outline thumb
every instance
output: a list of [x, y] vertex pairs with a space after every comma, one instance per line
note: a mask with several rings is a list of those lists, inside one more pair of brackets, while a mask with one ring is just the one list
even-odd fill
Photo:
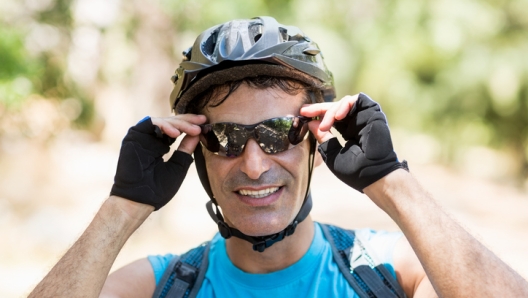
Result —
[[319, 130], [319, 126], [321, 122], [322, 121], [318, 120], [316, 121], [312, 121], [308, 123], [309, 130], [310, 130], [315, 137], [318, 143], [321, 144], [325, 142], [334, 137], [332, 133], [329, 131], [323, 131]]
[[318, 150], [322, 157], [324, 161], [332, 172], [334, 172], [335, 162], [336, 158], [340, 151], [341, 151], [342, 147], [338, 140], [334, 137], [323, 143], [318, 147]]
[[190, 155], [191, 154], [193, 153], [195, 149], [199, 142], [199, 136], [193, 136], [186, 134], [183, 138], [177, 150], [178, 151], [184, 152]]
[[193, 159], [191, 155], [182, 151], [175, 151], [168, 161], [159, 163], [155, 170], [155, 179], [154, 183], [156, 183], [158, 192], [161, 194], [161, 198], [157, 200], [154, 205], [156, 211], [157, 210], [169, 202], [175, 195], [178, 191], [184, 180], [188, 170], [193, 161]]

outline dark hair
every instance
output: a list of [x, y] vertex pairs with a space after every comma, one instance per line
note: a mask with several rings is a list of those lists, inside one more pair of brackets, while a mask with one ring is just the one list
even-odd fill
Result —
[[233, 81], [218, 85], [213, 85], [199, 95], [187, 105], [187, 113], [201, 114], [206, 107], [216, 107], [220, 105], [234, 92], [238, 89], [240, 85], [245, 84], [252, 88], [259, 89], [266, 89], [271, 88], [278, 89], [290, 95], [295, 95], [301, 92], [305, 93], [305, 103], [323, 102], [322, 91], [305, 83], [291, 78], [268, 76], [258, 76], [254, 77], [248, 77], [241, 80]]

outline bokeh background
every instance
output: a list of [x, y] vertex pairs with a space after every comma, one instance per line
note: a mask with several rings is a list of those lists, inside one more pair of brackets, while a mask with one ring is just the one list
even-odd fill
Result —
[[[412, 172], [455, 218], [524, 276], [528, 277], [528, 109], [528, 0], [438, 0], [434, 1], [342, 0], [230, 0], [129, 1], [113, 0], [2, 0], [0, 4], [0, 238], [0, 297], [20, 297], [26, 295], [83, 231], [107, 195], [112, 184], [120, 143], [128, 127], [147, 115], [170, 116], [168, 97], [172, 87], [169, 80], [181, 58], [181, 52], [189, 47], [200, 32], [216, 24], [235, 18], [271, 15], [284, 24], [296, 25], [318, 43], [334, 76], [339, 97], [364, 91], [380, 102], [388, 117], [398, 155], [410, 162]], [[193, 168], [177, 196], [169, 205], [151, 216], [130, 240], [116, 261], [115, 268], [146, 255], [171, 252], [180, 253], [212, 236], [216, 228], [203, 207], [207, 199]], [[366, 198], [343, 185], [323, 166], [316, 170], [313, 186], [315, 219], [348, 227], [367, 227], [397, 230], [397, 226]]]

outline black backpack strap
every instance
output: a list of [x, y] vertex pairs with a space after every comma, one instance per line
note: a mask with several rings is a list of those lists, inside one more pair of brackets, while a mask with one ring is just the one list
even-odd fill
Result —
[[350, 285], [360, 298], [367, 298], [371, 296], [368, 293], [368, 287], [359, 279], [351, 273], [349, 259], [350, 250], [353, 245], [355, 237], [354, 231], [340, 229], [334, 226], [324, 224], [320, 224], [324, 235], [331, 245], [333, 257], [343, 275]]
[[193, 287], [190, 292], [188, 296], [188, 298], [192, 298], [196, 297], [202, 285], [208, 266], [208, 258], [210, 247], [210, 243], [207, 243], [203, 252], [203, 255], [201, 263], [199, 266], [199, 271]]
[[353, 230], [346, 230], [332, 225], [320, 224], [325, 236], [331, 244], [334, 259], [345, 278], [360, 297], [406, 297], [401, 287], [384, 265], [380, 263], [376, 263], [372, 249], [368, 249], [368, 245], [367, 241], [361, 241]]
[[183, 256], [174, 256], [169, 265], [166, 269], [160, 281], [156, 287], [153, 297], [156, 298], [182, 298], [195, 297], [199, 291], [207, 270], [208, 260], [208, 255], [210, 244], [211, 243], [207, 242], [181, 255]]
[[172, 274], [174, 270], [175, 265], [177, 264], [180, 258], [179, 256], [174, 256], [165, 270], [159, 282], [156, 286], [155, 293], [154, 291], [153, 298], [162, 297], [166, 296], [166, 294], [162, 295], [161, 294], [164, 288], [164, 285], [166, 285], [171, 277]]
[[381, 280], [385, 287], [380, 291], [388, 290], [396, 296], [392, 297], [406, 297], [405, 293], [400, 285], [394, 277], [382, 263], [378, 259], [373, 248], [372, 248], [367, 240], [362, 238], [362, 236], [356, 234], [355, 245], [351, 253], [351, 268], [363, 277], [360, 272], [364, 273], [365, 278], [372, 279]]

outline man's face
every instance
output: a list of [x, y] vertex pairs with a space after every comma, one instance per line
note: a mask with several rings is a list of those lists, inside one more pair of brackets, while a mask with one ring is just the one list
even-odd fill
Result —
[[[208, 176], [213, 194], [222, 210], [227, 223], [248, 235], [255, 236], [263, 236], [279, 232], [292, 222], [302, 205], [306, 191], [308, 180], [309, 141], [305, 140], [293, 148], [276, 154], [267, 154], [262, 150], [254, 139], [249, 139], [242, 154], [237, 157], [226, 157], [215, 155], [204, 148], [204, 154]], [[209, 123], [224, 122], [231, 122], [248, 125], [257, 123], [270, 118], [286, 116], [297, 116], [304, 101], [304, 94], [290, 95], [278, 89], [255, 89], [243, 84], [234, 92], [218, 107], [208, 108], [204, 112], [208, 119]]]

